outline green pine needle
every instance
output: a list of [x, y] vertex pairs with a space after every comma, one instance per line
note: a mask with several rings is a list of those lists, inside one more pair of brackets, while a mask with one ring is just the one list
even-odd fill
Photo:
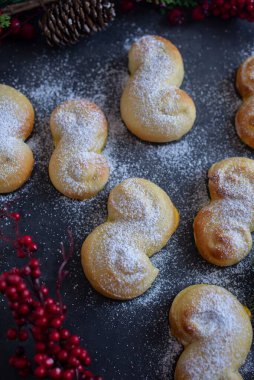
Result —
[[9, 15], [5, 14], [1, 14], [0, 17], [0, 28], [8, 28], [10, 25], [10, 19], [11, 19]]

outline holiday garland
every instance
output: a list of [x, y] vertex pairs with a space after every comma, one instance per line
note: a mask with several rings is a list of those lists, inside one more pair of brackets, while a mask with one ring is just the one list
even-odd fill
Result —
[[[49, 45], [54, 46], [62, 46], [75, 43], [81, 38], [99, 30], [107, 26], [110, 21], [114, 19], [115, 15], [115, 9], [120, 4], [120, 10], [123, 12], [133, 10], [138, 3], [145, 6], [151, 6], [166, 11], [168, 15], [168, 20], [170, 25], [181, 24], [189, 20], [201, 21], [210, 16], [219, 17], [223, 19], [227, 19], [235, 17], [249, 21], [254, 21], [254, 0], [142, 0], [38, 0], [0, 0], [0, 39], [12, 35], [17, 35], [29, 39], [34, 37], [36, 31], [33, 25], [26, 20], [38, 15], [38, 11], [42, 16], [39, 25]], [[14, 15], [21, 14], [22, 21]], [[29, 12], [36, 12], [30, 16]]]
[[[91, 359], [85, 349], [81, 346], [79, 337], [63, 327], [67, 309], [62, 301], [60, 287], [67, 273], [65, 268], [73, 252], [73, 243], [71, 233], [69, 236], [70, 248], [67, 253], [62, 245], [61, 249], [63, 261], [59, 269], [56, 284], [56, 291], [57, 299], [50, 297], [48, 287], [41, 282], [41, 273], [40, 260], [33, 255], [39, 248], [30, 235], [22, 235], [19, 229], [20, 214], [16, 212], [9, 213], [7, 208], [0, 211], [0, 221], [10, 220], [13, 227], [15, 237], [7, 235], [0, 226], [0, 240], [12, 245], [18, 257], [27, 262], [23, 266], [14, 268], [0, 275], [0, 291], [8, 301], [9, 307], [11, 311], [15, 326], [8, 328], [6, 335], [8, 340], [19, 342], [15, 354], [10, 357], [9, 364], [16, 369], [20, 377], [26, 377], [32, 374], [37, 378], [48, 378], [54, 380], [101, 380], [102, 378], [92, 374], [87, 368], [91, 363]], [[33, 343], [34, 353], [30, 358], [21, 344], [29, 339]]]

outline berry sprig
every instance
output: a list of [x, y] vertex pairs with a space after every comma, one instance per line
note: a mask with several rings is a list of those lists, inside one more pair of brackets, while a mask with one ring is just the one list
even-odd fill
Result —
[[202, 21], [209, 16], [218, 17], [222, 19], [228, 19], [233, 17], [237, 17], [252, 22], [254, 21], [254, 0], [182, 0], [121, 0], [120, 7], [123, 12], [126, 12], [134, 8], [135, 3], [149, 3], [165, 11], [168, 11], [168, 20], [170, 25], [180, 25], [191, 19], [195, 21]]
[[[28, 262], [20, 268], [14, 268], [0, 275], [0, 291], [7, 299], [15, 325], [7, 330], [6, 335], [9, 341], [18, 341], [19, 345], [9, 361], [10, 365], [15, 368], [21, 377], [25, 377], [33, 373], [35, 377], [39, 379], [46, 378], [64, 380], [100, 380], [103, 378], [94, 375], [86, 368], [92, 363], [87, 351], [81, 346], [79, 337], [73, 334], [63, 326], [67, 310], [61, 299], [60, 288], [63, 281], [68, 272], [65, 268], [73, 252], [73, 242], [70, 235], [70, 248], [67, 253], [62, 245], [61, 250], [63, 257], [63, 262], [59, 269], [56, 284], [57, 300], [49, 296], [49, 289], [41, 280], [41, 269], [39, 259], [34, 257], [34, 253], [38, 248], [30, 235], [20, 235], [19, 229], [20, 213], [10, 213], [5, 209], [0, 212], [0, 219], [7, 218], [14, 224], [15, 240], [11, 242], [11, 236], [5, 236], [1, 229], [0, 238], [3, 242], [11, 243], [16, 251], [18, 257], [23, 259], [27, 258]], [[34, 355], [30, 359], [21, 343], [26, 341], [30, 338], [34, 345]]]
[[22, 21], [18, 18], [16, 17], [12, 17], [6, 13], [0, 8], [0, 39], [2, 39], [8, 36], [11, 36], [20, 37], [27, 40], [30, 40], [34, 38], [36, 34], [36, 30], [34, 26], [26, 19]]

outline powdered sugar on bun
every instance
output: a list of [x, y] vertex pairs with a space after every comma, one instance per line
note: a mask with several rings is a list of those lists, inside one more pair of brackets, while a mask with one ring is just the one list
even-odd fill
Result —
[[236, 82], [236, 86], [239, 92], [243, 99], [243, 102], [238, 111], [236, 115], [235, 121], [237, 134], [243, 142], [252, 148], [254, 148], [254, 84], [254, 56], [251, 56], [242, 63], [237, 72]]
[[132, 178], [126, 180], [114, 188], [109, 195], [108, 208], [108, 220], [93, 231], [84, 242], [81, 253], [82, 263], [85, 274], [92, 286], [99, 292], [108, 297], [118, 299], [131, 299], [140, 295], [148, 289], [156, 278], [158, 271], [148, 258], [160, 250], [166, 243], [178, 226], [179, 218], [178, 212], [165, 192], [150, 181], [137, 178]]
[[109, 168], [106, 159], [101, 153], [107, 138], [107, 121], [102, 111], [95, 104], [85, 100], [71, 100], [63, 103], [54, 110], [51, 116], [50, 123], [52, 133], [54, 141], [56, 147], [51, 158], [49, 166], [49, 172], [52, 183], [63, 194], [71, 198], [83, 200], [91, 197], [97, 194], [105, 185], [108, 179], [109, 173]]
[[179, 293], [174, 300], [169, 313], [169, 320], [172, 333], [185, 347], [177, 363], [174, 380], [241, 380], [242, 378], [238, 371], [240, 366], [244, 364], [252, 342], [252, 327], [250, 321], [250, 312], [239, 303], [238, 299], [225, 289], [218, 286], [201, 284], [188, 287]]
[[32, 151], [24, 142], [31, 133], [34, 125], [34, 110], [29, 100], [22, 94], [13, 88], [12, 87], [0, 84], [0, 162], [1, 166], [0, 177], [0, 193], [9, 193], [21, 187], [27, 180], [30, 176], [33, 168], [34, 161]]
[[236, 157], [223, 160], [213, 165], [209, 171], [209, 188], [211, 196], [211, 203], [200, 210], [194, 221], [194, 234], [197, 247], [200, 253], [205, 259], [214, 264], [221, 266], [227, 266], [237, 263], [241, 260], [250, 252], [252, 245], [252, 240], [251, 233], [254, 229], [254, 161], [247, 158], [238, 158]]
[[143, 140], [155, 142], [166, 142], [180, 139], [185, 134], [191, 129], [195, 120], [196, 113], [194, 104], [192, 100], [185, 92], [178, 88], [181, 84], [183, 79], [184, 71], [181, 55], [175, 46], [169, 41], [163, 38], [155, 36], [145, 36], [134, 43], [129, 52], [129, 68], [131, 76], [124, 90], [121, 100], [121, 116], [127, 127], [131, 132]]

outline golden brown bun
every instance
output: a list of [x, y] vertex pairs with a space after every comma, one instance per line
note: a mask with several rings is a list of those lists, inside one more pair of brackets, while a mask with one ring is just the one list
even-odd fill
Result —
[[133, 44], [129, 52], [129, 65], [130, 77], [122, 95], [120, 105], [122, 118], [126, 126], [131, 132], [142, 140], [154, 142], [166, 142], [178, 140], [191, 129], [194, 123], [196, 115], [195, 105], [189, 95], [182, 90], [178, 88], [181, 84], [183, 79], [184, 73], [182, 58], [178, 50], [171, 42], [164, 38], [156, 36], [144, 36]]
[[254, 56], [250, 56], [252, 57], [247, 58], [240, 66], [237, 72], [236, 81], [236, 86], [238, 91], [242, 98], [246, 99], [254, 94]]
[[49, 166], [49, 174], [52, 182], [56, 189], [66, 196], [75, 199], [83, 200], [96, 195], [104, 187], [108, 180], [109, 174], [109, 168], [106, 159], [101, 153], [107, 139], [107, 121], [103, 113], [97, 105], [86, 100], [68, 100], [57, 107], [53, 112], [50, 119], [50, 126], [55, 145], [55, 149], [52, 155]]
[[244, 143], [254, 149], [254, 56], [247, 59], [242, 63], [237, 72], [236, 82], [236, 86], [239, 92], [243, 99], [243, 102], [236, 115], [235, 121], [237, 134]]
[[15, 89], [6, 85], [0, 84], [0, 168], [0, 193], [8, 193], [14, 191], [22, 186], [27, 181], [31, 174], [33, 168], [34, 162], [33, 154], [28, 145], [24, 143], [24, 142], [32, 132], [34, 124], [34, 110], [32, 105], [29, 100], [25, 96]]
[[148, 258], [165, 246], [168, 240], [176, 229], [179, 222], [179, 214], [168, 196], [163, 190], [153, 183], [144, 179], [132, 178], [124, 181], [113, 189], [110, 193], [108, 203], [108, 218], [106, 222], [96, 228], [86, 239], [82, 246], [81, 255], [82, 264], [86, 277], [94, 288], [103, 295], [115, 299], [125, 300], [136, 297], [144, 293], [152, 284], [158, 273], [158, 269], [153, 266]]
[[235, 121], [237, 134], [244, 143], [252, 148], [254, 148], [254, 96], [252, 96], [244, 101], [237, 112]]
[[243, 379], [238, 370], [244, 363], [251, 346], [252, 340], [252, 327], [250, 321], [250, 312], [229, 292], [225, 289], [218, 286], [201, 284], [188, 287], [179, 293], [174, 300], [169, 313], [169, 319], [172, 333], [184, 346], [184, 350], [177, 363], [174, 380], [238, 380]]
[[194, 235], [196, 244], [199, 251], [203, 258], [212, 263], [219, 266], [227, 266], [235, 264], [242, 260], [250, 251], [252, 246], [252, 240], [251, 233], [254, 229], [254, 161], [250, 159], [237, 157], [223, 160], [213, 165], [210, 169], [208, 174], [211, 199], [210, 204], [201, 209], [194, 220]]

